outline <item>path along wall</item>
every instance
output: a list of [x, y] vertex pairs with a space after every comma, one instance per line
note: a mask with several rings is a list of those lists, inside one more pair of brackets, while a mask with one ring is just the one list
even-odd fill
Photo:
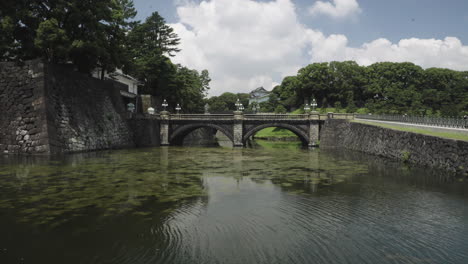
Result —
[[468, 142], [441, 138], [408, 132], [394, 130], [365, 124], [350, 122], [346, 120], [335, 120], [331, 119], [326, 121], [321, 131], [320, 148], [342, 148], [354, 150], [390, 158], [402, 160], [407, 162], [432, 167], [436, 167], [467, 174], [468, 172]]
[[125, 117], [125, 109], [118, 90], [111, 82], [103, 81], [83, 75], [61, 66], [44, 64], [37, 60], [20, 65], [13, 63], [0, 63], [0, 152], [7, 153], [50, 154], [75, 152], [127, 147], [133, 146], [133, 135]]

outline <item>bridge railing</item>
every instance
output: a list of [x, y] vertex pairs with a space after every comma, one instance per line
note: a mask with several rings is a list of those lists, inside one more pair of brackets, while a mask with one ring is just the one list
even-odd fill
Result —
[[174, 120], [232, 120], [234, 115], [232, 114], [173, 114], [169, 117]]
[[461, 128], [468, 129], [468, 120], [461, 117], [458, 118], [454, 117], [435, 117], [419, 116], [397, 115], [358, 115], [355, 117], [362, 119], [375, 120], [396, 122], [400, 122], [404, 123], [426, 125], [442, 127]]
[[299, 120], [308, 119], [309, 115], [307, 114], [247, 114], [245, 115], [244, 116], [244, 120]]
[[351, 113], [329, 113], [325, 115], [320, 115], [320, 119], [326, 119], [330, 118], [335, 119], [354, 119], [356, 115], [357, 114]]
[[[313, 115], [305, 114], [244, 114], [242, 117], [243, 120], [306, 120], [310, 118], [317, 120], [325, 120], [329, 118], [336, 119], [354, 119], [355, 114], [340, 113], [336, 113], [320, 114], [311, 114]], [[234, 114], [170, 114], [168, 119], [175, 120], [234, 120]], [[143, 117], [153, 119], [160, 119], [162, 115], [158, 114], [151, 115], [147, 114]], [[129, 118], [135, 117], [132, 114]]]

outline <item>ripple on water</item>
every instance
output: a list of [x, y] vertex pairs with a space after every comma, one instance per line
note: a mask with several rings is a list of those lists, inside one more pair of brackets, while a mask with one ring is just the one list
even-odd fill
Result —
[[407, 167], [397, 163], [352, 153], [292, 150], [285, 151], [179, 148], [160, 148], [156, 149], [116, 151], [77, 156], [75, 160], [5, 162], [0, 168], [0, 216], [1, 246], [6, 243], [12, 249], [7, 257], [0, 254], [0, 259], [16, 260], [20, 253], [39, 263], [330, 263], [468, 263], [468, 200], [467, 183], [454, 181], [439, 172]]

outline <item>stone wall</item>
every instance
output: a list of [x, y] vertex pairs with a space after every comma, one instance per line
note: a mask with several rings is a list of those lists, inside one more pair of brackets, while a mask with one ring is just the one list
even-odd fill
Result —
[[110, 81], [103, 81], [75, 72], [62, 66], [45, 65], [38, 60], [19, 65], [12, 63], [0, 63], [0, 151], [6, 153], [51, 154], [128, 147], [133, 146], [133, 136], [125, 117], [125, 109], [118, 90]]
[[145, 119], [143, 115], [130, 120], [130, 125], [132, 129], [134, 138], [133, 139], [136, 147], [153, 147], [160, 146], [160, 124], [158, 120], [154, 119]]
[[411, 163], [432, 167], [436, 167], [461, 173], [468, 173], [468, 142], [448, 139], [389, 129], [365, 124], [350, 122], [346, 120], [335, 120], [331, 119], [326, 121], [321, 131], [320, 148], [342, 148], [360, 151], [371, 154], [400, 160]]
[[84, 75], [59, 66], [47, 65], [46, 70], [47, 116], [49, 139], [52, 153], [87, 151], [106, 149], [129, 147], [133, 146], [133, 136], [125, 117], [126, 113], [119, 90], [111, 81], [104, 81], [90, 77]]
[[47, 128], [46, 115], [44, 71], [44, 65], [39, 61], [31, 61], [21, 65], [10, 62], [0, 63], [0, 153], [46, 153], [50, 152]]

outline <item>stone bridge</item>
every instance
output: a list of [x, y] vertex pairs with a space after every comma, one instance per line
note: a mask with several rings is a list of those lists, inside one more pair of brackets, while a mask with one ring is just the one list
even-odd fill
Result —
[[295, 134], [302, 142], [304, 146], [315, 147], [318, 145], [319, 133], [322, 123], [328, 118], [352, 119], [355, 116], [351, 114], [336, 114], [330, 113], [326, 115], [321, 115], [317, 112], [313, 112], [309, 114], [247, 114], [237, 111], [232, 114], [172, 114], [164, 111], [159, 114], [153, 115], [146, 114], [144, 119], [155, 119], [159, 121], [159, 125], [161, 145], [180, 145], [183, 141], [184, 137], [196, 129], [206, 127], [212, 128], [222, 132], [232, 141], [234, 147], [242, 147], [246, 145], [247, 140], [261, 130], [268, 127], [277, 127], [289, 130]]

